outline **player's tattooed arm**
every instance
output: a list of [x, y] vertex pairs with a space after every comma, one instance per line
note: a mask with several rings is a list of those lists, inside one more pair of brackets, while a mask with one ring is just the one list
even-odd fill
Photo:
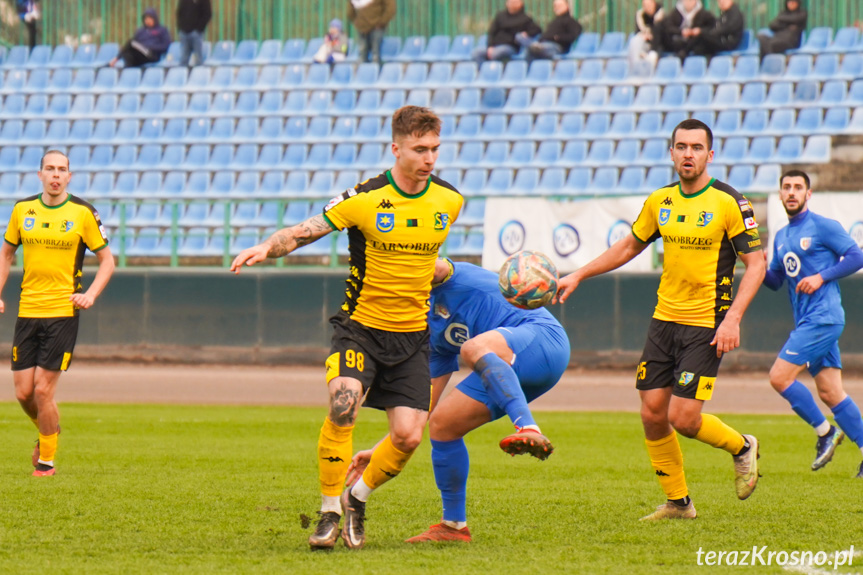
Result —
[[343, 427], [353, 425], [357, 414], [361, 393], [349, 388], [343, 381], [337, 390], [334, 391], [330, 398], [330, 411], [329, 416], [330, 420], [338, 426]]
[[295, 226], [275, 232], [267, 241], [269, 248], [267, 256], [271, 258], [284, 257], [296, 249], [311, 243], [333, 231], [322, 215], [316, 215]]

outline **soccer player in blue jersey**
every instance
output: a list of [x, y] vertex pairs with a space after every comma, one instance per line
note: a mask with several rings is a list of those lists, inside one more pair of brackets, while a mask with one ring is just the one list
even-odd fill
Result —
[[[809, 176], [801, 170], [790, 170], [780, 177], [780, 197], [789, 219], [789, 224], [778, 231], [774, 240], [773, 257], [763, 283], [772, 290], [778, 290], [786, 278], [796, 324], [770, 371], [770, 383], [790, 404], [793, 410], [816, 430], [818, 437], [812, 470], [818, 470], [831, 460], [836, 448], [846, 434], [863, 450], [863, 422], [859, 408], [843, 389], [841, 377], [841, 364], [838, 340], [844, 328], [845, 318], [837, 280], [863, 268], [863, 252], [838, 222], [815, 214], [808, 209], [807, 203], [812, 193]], [[817, 406], [811, 393], [797, 378], [805, 367], [813, 375], [820, 399], [832, 410], [838, 428], [830, 424]], [[863, 478], [863, 462], [856, 477]]]
[[[570, 344], [564, 329], [546, 309], [523, 310], [510, 305], [500, 293], [497, 274], [470, 264], [439, 259], [436, 266], [429, 313], [433, 410], [429, 422], [435, 480], [442, 496], [443, 520], [421, 534], [406, 540], [411, 543], [434, 541], [472, 541], [466, 521], [466, 488], [469, 465], [468, 452], [463, 438], [469, 432], [504, 415], [509, 417], [518, 431], [500, 441], [500, 448], [512, 455], [528, 453], [544, 461], [552, 452], [554, 447], [541, 432], [528, 406], [529, 402], [545, 393], [558, 382], [569, 362]], [[453, 373], [459, 370], [459, 358], [474, 371], [436, 406]], [[357, 453], [352, 462], [348, 483], [362, 471], [368, 463], [372, 450]]]

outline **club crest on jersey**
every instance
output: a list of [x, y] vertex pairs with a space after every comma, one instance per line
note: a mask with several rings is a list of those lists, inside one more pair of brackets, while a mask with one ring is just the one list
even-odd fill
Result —
[[711, 212], [702, 211], [699, 214], [696, 224], [697, 227], [705, 227], [712, 221], [714, 214]]
[[444, 305], [436, 303], [434, 306], [434, 315], [438, 316], [444, 319], [449, 319], [450, 315], [451, 315], [448, 309]]
[[459, 347], [471, 337], [468, 328], [464, 324], [453, 323], [446, 327], [444, 334], [445, 340], [453, 346]]
[[394, 228], [395, 221], [395, 217], [391, 214], [384, 212], [378, 212], [376, 219], [376, 226], [379, 232], [386, 233], [392, 231]]
[[449, 214], [442, 212], [436, 212], [434, 215], [434, 219], [435, 223], [434, 228], [436, 230], [446, 230], [448, 226], [449, 220]]
[[659, 214], [659, 223], [661, 227], [668, 223], [671, 214], [671, 210], [667, 208], [661, 208]]
[[30, 231], [34, 228], [35, 224], [35, 218], [31, 217], [26, 217], [28, 218], [25, 218], [23, 227], [25, 231]]
[[695, 373], [685, 372], [682, 372], [678, 382], [679, 385], [684, 387], [693, 381]]
[[67, 232], [71, 230], [74, 224], [73, 222], [68, 220], [64, 220], [61, 224], [61, 230]]
[[800, 246], [803, 251], [808, 250], [811, 245], [811, 242], [812, 238], [810, 237], [802, 237], [804, 238], [800, 238]]

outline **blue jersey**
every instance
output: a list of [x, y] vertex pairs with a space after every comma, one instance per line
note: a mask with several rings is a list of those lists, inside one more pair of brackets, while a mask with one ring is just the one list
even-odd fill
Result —
[[857, 244], [837, 221], [813, 213], [807, 210], [791, 218], [789, 224], [778, 231], [773, 243], [773, 258], [770, 264], [771, 271], [788, 280], [788, 288], [796, 326], [806, 322], [818, 324], [845, 324], [845, 315], [841, 303], [840, 287], [836, 281], [825, 281], [821, 288], [811, 294], [798, 293], [794, 290], [801, 279], [817, 274], [837, 264], [841, 256]]
[[430, 357], [431, 376], [436, 377], [458, 371], [458, 358], [461, 345], [471, 337], [502, 327], [515, 327], [527, 324], [551, 325], [561, 330], [559, 323], [547, 309], [525, 310], [517, 308], [505, 300], [498, 287], [498, 274], [464, 262], [453, 262], [454, 272], [447, 281], [431, 290], [429, 316], [431, 359]]

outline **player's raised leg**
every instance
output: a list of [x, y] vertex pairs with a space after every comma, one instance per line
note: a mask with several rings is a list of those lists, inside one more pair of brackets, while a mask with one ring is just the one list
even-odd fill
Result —
[[347, 377], [335, 377], [329, 380], [329, 395], [330, 409], [320, 432], [317, 449], [322, 500], [319, 521], [314, 532], [309, 539], [309, 544], [312, 549], [332, 549], [338, 539], [342, 506], [340, 500], [345, 478], [352, 454], [352, 433], [363, 393], [362, 385], [358, 380]]
[[[825, 367], [818, 372], [814, 379], [821, 399], [833, 412], [836, 423], [842, 429], [838, 433], [844, 432], [859, 448], [863, 453], [863, 420], [860, 409], [854, 400], [846, 394], [842, 386], [841, 371], [838, 367]], [[863, 478], [863, 462], [856, 476]]]
[[500, 442], [501, 449], [512, 455], [527, 453], [542, 460], [546, 459], [554, 449], [548, 438], [543, 435], [532, 414], [517, 375], [511, 366], [514, 356], [513, 352], [503, 334], [498, 331], [488, 331], [470, 339], [462, 346], [461, 356], [465, 362], [479, 377], [489, 396], [494, 403], [507, 414], [517, 431]]
[[455, 388], [433, 412], [429, 426], [432, 448], [432, 460], [436, 484], [441, 494], [443, 512], [441, 522], [430, 527], [424, 532], [407, 540], [408, 543], [437, 542], [471, 542], [471, 535], [467, 526], [466, 511], [466, 492], [469, 469], [469, 455], [463, 438], [466, 434], [491, 420], [491, 415], [487, 406]]
[[641, 402], [641, 417], [645, 435], [645, 442], [652, 466], [663, 490], [668, 500], [654, 512], [640, 519], [649, 521], [664, 519], [690, 519], [696, 517], [696, 511], [688, 493], [683, 466], [683, 457], [676, 433], [669, 422], [668, 413], [672, 389], [667, 387], [652, 389], [640, 390]]

